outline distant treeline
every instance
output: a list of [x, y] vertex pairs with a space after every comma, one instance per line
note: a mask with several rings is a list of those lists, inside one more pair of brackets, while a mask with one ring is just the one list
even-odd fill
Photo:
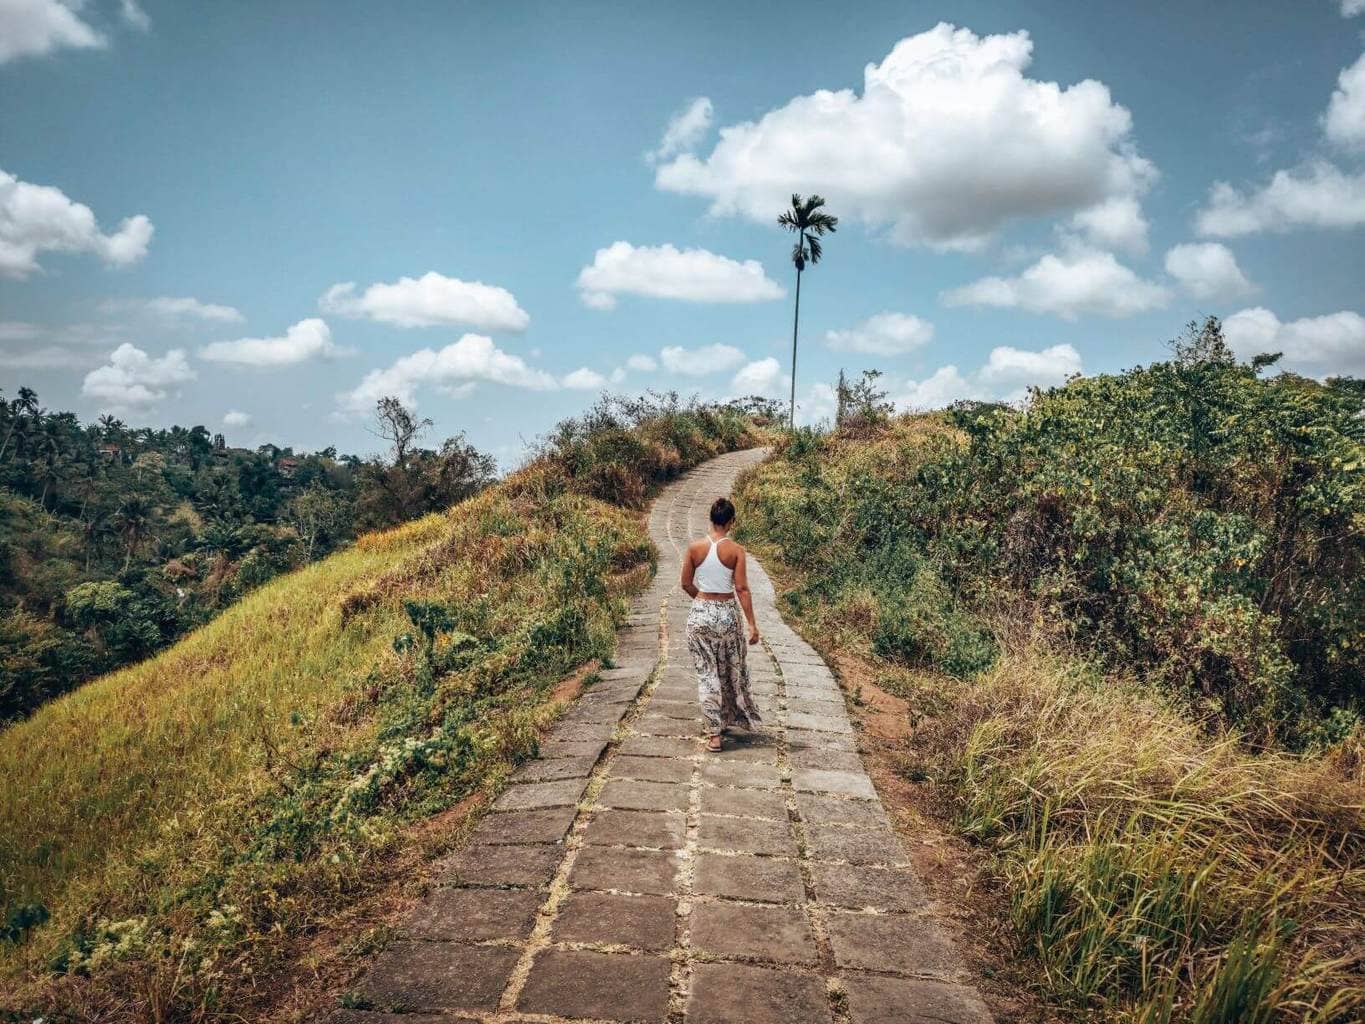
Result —
[[45, 411], [34, 391], [22, 387], [11, 400], [0, 394], [0, 723], [25, 715], [42, 703], [99, 674], [145, 657], [175, 640], [266, 580], [326, 555], [365, 530], [389, 526], [453, 504], [481, 490], [494, 478], [494, 461], [456, 436], [434, 451], [419, 446], [429, 421], [417, 421], [396, 399], [381, 399], [376, 408], [377, 433], [391, 445], [385, 456], [366, 460], [328, 448], [308, 454], [266, 443], [254, 449], [234, 448], [204, 427], [132, 428], [111, 415], [85, 425], [72, 413]]

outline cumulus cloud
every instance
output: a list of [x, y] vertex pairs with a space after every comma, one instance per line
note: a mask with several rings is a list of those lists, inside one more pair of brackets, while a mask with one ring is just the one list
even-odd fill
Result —
[[1340, 0], [1340, 6], [1342, 17], [1352, 17], [1365, 11], [1365, 0]]
[[429, 271], [420, 278], [402, 277], [396, 283], [373, 283], [358, 295], [354, 281], [331, 286], [318, 302], [322, 312], [357, 318], [364, 318], [405, 328], [447, 325], [462, 325], [485, 331], [523, 331], [531, 320], [509, 290], [479, 282], [468, 282]]
[[1026, 396], [1028, 387], [1050, 387], [1062, 384], [1069, 377], [1082, 371], [1080, 354], [1070, 344], [1061, 344], [1037, 351], [1001, 346], [993, 349], [984, 365], [972, 373], [963, 374], [956, 365], [945, 365], [923, 380], [907, 380], [891, 394], [899, 411], [920, 411], [941, 408], [959, 400], [970, 400], [1019, 402]]
[[237, 365], [269, 368], [293, 365], [315, 358], [331, 358], [344, 354], [343, 350], [332, 341], [330, 329], [322, 319], [309, 318], [292, 325], [283, 336], [212, 342], [199, 351], [200, 358], [210, 361]]
[[1349, 228], [1365, 224], [1365, 173], [1349, 175], [1330, 163], [1320, 160], [1295, 169], [1278, 171], [1266, 186], [1246, 193], [1226, 182], [1217, 182], [1211, 190], [1207, 204], [1196, 216], [1196, 229], [1202, 236], [1235, 237], [1265, 231], [1286, 231], [1302, 227], [1331, 228]]
[[1328, 107], [1323, 117], [1323, 131], [1329, 141], [1345, 149], [1351, 150], [1365, 148], [1365, 53], [1355, 63], [1341, 71], [1336, 89], [1330, 98]]
[[637, 353], [629, 356], [626, 361], [626, 366], [628, 369], [640, 372], [655, 372], [658, 368], [658, 362], [652, 357], [646, 354], [641, 354]]
[[670, 244], [637, 247], [625, 241], [618, 241], [597, 251], [593, 263], [581, 269], [577, 282], [583, 303], [592, 308], [608, 310], [615, 307], [618, 295], [627, 294], [705, 303], [747, 303], [782, 298], [786, 292], [768, 277], [758, 260], [739, 261], [699, 248], [680, 250]]
[[1192, 296], [1199, 299], [1232, 298], [1248, 295], [1255, 291], [1255, 287], [1244, 275], [1230, 250], [1220, 243], [1193, 243], [1177, 245], [1168, 251], [1165, 258], [1165, 269]]
[[1134, 196], [1120, 196], [1074, 214], [1069, 226], [1094, 246], [1107, 249], [1118, 249], [1137, 254], [1146, 253], [1149, 224], [1143, 215], [1139, 201]]
[[125, 23], [138, 30], [144, 32], [149, 30], [151, 26], [151, 19], [141, 7], [137, 0], [120, 0], [120, 15]]
[[598, 372], [586, 367], [582, 367], [562, 377], [561, 385], [565, 388], [575, 390], [601, 390], [609, 384], [608, 378]]
[[90, 252], [111, 266], [125, 266], [144, 258], [154, 230], [150, 219], [140, 214], [123, 220], [118, 230], [110, 234], [102, 233], [90, 208], [67, 197], [59, 188], [28, 183], [0, 169], [0, 276], [22, 279], [41, 269], [36, 257], [43, 252]]
[[354, 413], [368, 413], [380, 397], [394, 396], [410, 407], [416, 407], [418, 387], [429, 386], [451, 391], [480, 381], [533, 390], [553, 390], [560, 386], [552, 375], [529, 366], [522, 358], [499, 349], [488, 336], [466, 333], [457, 341], [438, 350], [425, 348], [402, 357], [386, 368], [369, 371], [355, 389], [337, 397], [344, 410]]
[[252, 418], [249, 414], [242, 411], [233, 409], [228, 411], [223, 417], [222, 421], [225, 426], [238, 427], [247, 426], [252, 422]]
[[692, 151], [701, 141], [711, 127], [713, 119], [713, 105], [708, 97], [698, 97], [671, 118], [667, 125], [657, 148], [647, 155], [650, 162], [667, 159], [680, 153]]
[[204, 302], [192, 297], [158, 297], [144, 300], [108, 300], [100, 305], [103, 310], [114, 313], [123, 311], [144, 312], [163, 320], [173, 321], [185, 319], [224, 323], [236, 323], [244, 321], [244, 315], [232, 306]]
[[1086, 313], [1116, 318], [1161, 308], [1170, 300], [1168, 290], [1163, 286], [1140, 277], [1109, 253], [1078, 247], [1061, 255], [1048, 254], [1015, 277], [990, 276], [944, 293], [941, 299], [950, 306], [975, 305], [1022, 309], [1029, 312], [1056, 315], [1070, 321]]
[[104, 38], [78, 15], [79, 3], [64, 3], [59, 0], [0, 0], [0, 65], [23, 56], [42, 56], [62, 48], [97, 48], [105, 45]]
[[731, 383], [731, 393], [736, 396], [746, 396], [755, 395], [771, 397], [783, 391], [788, 381], [778, 360], [772, 357], [762, 359], [747, 363], [736, 372]]
[[175, 385], [188, 382], [196, 378], [182, 349], [172, 349], [159, 358], [150, 357], [144, 350], [125, 342], [113, 351], [107, 363], [89, 372], [83, 380], [82, 395], [99, 403], [102, 409], [143, 409], [165, 398]]
[[1262, 307], [1253, 307], [1234, 313], [1223, 321], [1224, 336], [1231, 349], [1241, 358], [1248, 359], [1260, 353], [1283, 352], [1282, 367], [1312, 376], [1350, 375], [1359, 376], [1365, 373], [1365, 318], [1353, 310], [1283, 322], [1271, 311]]
[[901, 355], [922, 347], [930, 342], [935, 334], [933, 324], [913, 315], [895, 312], [881, 312], [850, 329], [828, 331], [825, 336], [826, 344], [836, 350], [890, 356]]
[[718, 142], [707, 157], [685, 152], [656, 170], [659, 189], [707, 197], [715, 214], [737, 214], [768, 224], [795, 191], [837, 197], [836, 214], [874, 226], [889, 226], [895, 240], [958, 249], [977, 247], [1012, 219], [1068, 214], [1143, 194], [1155, 177], [1155, 167], [1135, 151], [1130, 112], [1113, 101], [1106, 85], [1089, 79], [1066, 87], [1024, 76], [1032, 57], [1032, 41], [1026, 32], [981, 37], [946, 23], [898, 42], [882, 63], [866, 66], [862, 95], [847, 89], [802, 95], [752, 121], [721, 128]]
[[665, 347], [660, 352], [660, 359], [664, 368], [669, 372], [686, 376], [704, 376], [731, 370], [745, 361], [744, 352], [732, 346], [723, 344], [713, 344], [692, 349], [676, 346]]

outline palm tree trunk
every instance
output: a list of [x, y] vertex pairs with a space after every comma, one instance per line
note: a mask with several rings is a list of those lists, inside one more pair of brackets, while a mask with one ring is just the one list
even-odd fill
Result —
[[794, 420], [796, 379], [797, 337], [799, 325], [799, 313], [801, 274], [801, 270], [798, 266], [797, 271], [793, 336], [789, 425], [789, 429], [794, 430]]

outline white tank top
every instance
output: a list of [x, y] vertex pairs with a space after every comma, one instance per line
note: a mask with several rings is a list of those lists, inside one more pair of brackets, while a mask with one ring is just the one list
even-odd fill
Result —
[[717, 550], [718, 542], [710, 538], [710, 548], [704, 560], [694, 571], [694, 584], [700, 592], [721, 594], [733, 593], [733, 570], [725, 566], [718, 556]]

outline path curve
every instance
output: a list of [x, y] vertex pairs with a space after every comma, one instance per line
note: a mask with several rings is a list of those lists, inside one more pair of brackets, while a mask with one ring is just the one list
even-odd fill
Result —
[[748, 570], [764, 646], [749, 649], [753, 691], [767, 727], [761, 738], [729, 740], [722, 756], [702, 752], [695, 680], [682, 637], [689, 601], [675, 584], [688, 540], [705, 533], [708, 505], [765, 453], [757, 449], [714, 458], [665, 488], [652, 507], [648, 529], [659, 550], [659, 572], [621, 631], [615, 662], [558, 723], [535, 760], [524, 766], [462, 851], [443, 866], [441, 880], [359, 982], [353, 1001], [373, 1009], [335, 1011], [330, 1024], [381, 1024], [642, 1021], [706, 1024], [990, 1024], [990, 1016], [929, 910], [926, 897], [857, 753], [854, 730], [835, 679], [818, 654], [779, 618], [772, 583], [754, 558]]

